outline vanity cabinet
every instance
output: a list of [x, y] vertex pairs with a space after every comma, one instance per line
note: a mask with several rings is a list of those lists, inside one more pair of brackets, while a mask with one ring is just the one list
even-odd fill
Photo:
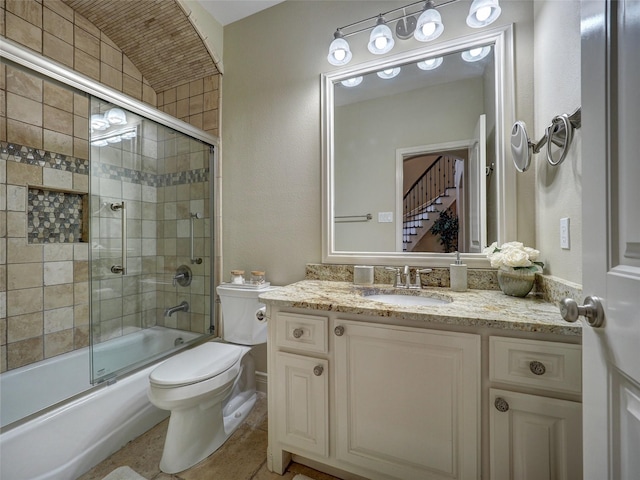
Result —
[[[490, 466], [491, 480], [527, 479], [546, 480], [582, 479], [582, 464], [581, 403], [557, 397], [579, 396], [581, 392], [581, 349], [579, 345], [497, 337], [489, 337], [490, 358], [489, 362], [491, 387], [489, 392]], [[531, 390], [542, 393], [532, 395]]]
[[338, 315], [321, 316], [269, 310], [269, 468], [281, 474], [294, 453], [323, 465], [371, 479], [477, 479], [480, 475], [480, 412], [481, 344], [479, 335], [430, 330], [343, 319]]
[[335, 406], [335, 455], [338, 460], [367, 469], [367, 478], [434, 479], [473, 479], [479, 477], [480, 337], [475, 335], [348, 321], [338, 319], [334, 322]]
[[269, 403], [269, 407], [274, 409], [276, 421], [270, 424], [270, 431], [276, 431], [279, 442], [284, 446], [297, 448], [322, 457], [327, 457], [329, 452], [328, 436], [329, 414], [329, 361], [324, 357], [328, 352], [328, 317], [294, 314], [281, 312], [277, 316], [277, 328], [272, 328], [271, 332], [276, 348], [273, 354], [273, 367], [269, 370], [274, 372], [275, 382], [270, 382], [270, 392], [274, 401]]

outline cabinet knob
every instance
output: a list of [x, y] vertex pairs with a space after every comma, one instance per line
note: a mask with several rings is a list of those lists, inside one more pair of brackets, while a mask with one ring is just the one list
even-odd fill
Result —
[[304, 332], [302, 328], [297, 328], [293, 330], [293, 335], [295, 339], [301, 338]]
[[313, 372], [315, 376], [321, 376], [323, 372], [324, 369], [323, 366], [319, 365], [314, 367]]
[[509, 410], [509, 406], [508, 402], [504, 399], [500, 397], [499, 397], [495, 399], [494, 405], [497, 410], [501, 412], [505, 412]]
[[344, 334], [344, 330], [345, 330], [343, 326], [336, 326], [334, 330], [335, 335], [337, 336], [341, 336]]
[[529, 362], [529, 367], [531, 372], [535, 375], [541, 375], [545, 374], [546, 370], [546, 368], [544, 364], [538, 361], [533, 361]]

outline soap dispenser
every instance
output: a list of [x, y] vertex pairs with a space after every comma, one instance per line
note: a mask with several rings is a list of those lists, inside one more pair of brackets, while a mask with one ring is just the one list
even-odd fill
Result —
[[461, 292], [467, 291], [467, 265], [462, 263], [459, 252], [456, 252], [456, 258], [455, 263], [450, 265], [450, 286], [452, 291]]

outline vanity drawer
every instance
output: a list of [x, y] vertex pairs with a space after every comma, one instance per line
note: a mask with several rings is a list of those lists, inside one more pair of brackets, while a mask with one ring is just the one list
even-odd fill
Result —
[[581, 345], [499, 337], [490, 337], [489, 341], [490, 349], [490, 381], [571, 393], [580, 394], [582, 374], [581, 369]]
[[318, 353], [328, 353], [328, 317], [278, 312], [276, 318], [277, 325], [276, 330], [276, 345], [279, 347]]

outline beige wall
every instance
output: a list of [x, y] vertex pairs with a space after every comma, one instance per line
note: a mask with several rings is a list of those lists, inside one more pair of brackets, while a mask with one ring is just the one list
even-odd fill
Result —
[[[582, 191], [581, 130], [576, 130], [571, 149], [563, 163], [555, 167], [548, 164], [544, 151], [534, 157], [535, 168], [524, 175], [535, 176], [536, 236], [536, 246], [541, 252], [546, 265], [545, 272], [577, 283], [582, 283], [582, 240], [581, 236], [582, 222]], [[539, 140], [553, 117], [562, 113], [571, 113], [581, 105], [580, 78], [580, 4], [579, 0], [557, 1], [546, 0], [535, 2], [535, 48], [534, 52], [535, 121], [531, 134], [535, 141]], [[571, 249], [565, 250], [560, 248], [559, 222], [562, 217], [570, 217]]]
[[[264, 267], [270, 281], [276, 284], [286, 284], [304, 278], [305, 263], [321, 261], [321, 215], [320, 74], [338, 68], [330, 66], [326, 59], [329, 44], [336, 28], [405, 4], [405, 2], [288, 1], [225, 27], [225, 71], [222, 119], [223, 249], [224, 269]], [[529, 124], [533, 120], [532, 4], [524, 2], [506, 2], [497, 25], [515, 23], [516, 79], [517, 87], [516, 116]], [[519, 203], [518, 238], [530, 245], [535, 242], [533, 176], [518, 177]], [[471, 1], [463, 1], [443, 8], [443, 20], [448, 23], [441, 40], [477, 33], [463, 22]], [[373, 55], [366, 51], [366, 33], [350, 38], [355, 64], [372, 60]], [[399, 41], [391, 54], [424, 46], [414, 40]], [[513, 123], [515, 116], [506, 120]]]

